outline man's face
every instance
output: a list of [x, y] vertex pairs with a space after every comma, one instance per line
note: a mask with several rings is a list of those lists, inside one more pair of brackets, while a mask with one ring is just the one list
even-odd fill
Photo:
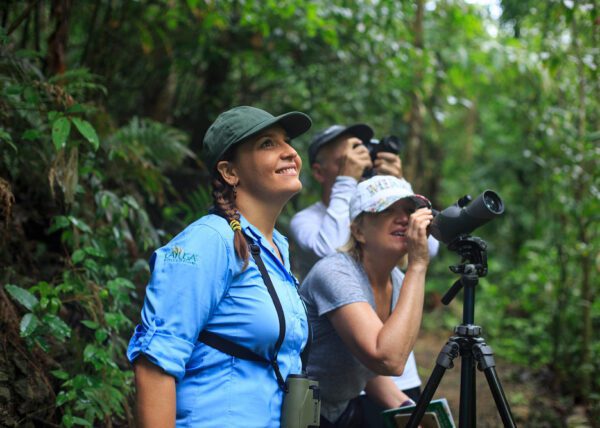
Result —
[[351, 135], [346, 134], [340, 136], [320, 149], [316, 157], [316, 162], [311, 165], [314, 177], [320, 183], [324, 189], [330, 189], [333, 185], [339, 173], [346, 156], [348, 152], [358, 145], [362, 144], [361, 140]]

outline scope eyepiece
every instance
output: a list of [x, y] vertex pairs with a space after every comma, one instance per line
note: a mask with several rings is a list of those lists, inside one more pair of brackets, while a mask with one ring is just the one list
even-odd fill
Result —
[[498, 194], [490, 190], [486, 190], [482, 195], [485, 206], [492, 212], [498, 215], [502, 214], [504, 210], [503, 202], [502, 201]]

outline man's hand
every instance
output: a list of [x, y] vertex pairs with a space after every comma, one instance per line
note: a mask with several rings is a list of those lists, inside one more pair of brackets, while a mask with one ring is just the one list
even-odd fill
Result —
[[375, 170], [378, 175], [390, 175], [394, 176], [398, 178], [402, 178], [402, 167], [401, 160], [399, 156], [393, 153], [387, 152], [379, 152], [373, 166]]
[[372, 164], [368, 150], [362, 143], [360, 139], [353, 137], [346, 139], [347, 146], [346, 153], [341, 160], [340, 165], [339, 176], [349, 176], [355, 178], [358, 182], [366, 168], [371, 168]]

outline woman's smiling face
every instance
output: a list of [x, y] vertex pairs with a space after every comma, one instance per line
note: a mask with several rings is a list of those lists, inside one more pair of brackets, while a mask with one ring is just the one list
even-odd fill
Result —
[[353, 232], [356, 240], [360, 242], [364, 253], [392, 252], [401, 256], [408, 251], [406, 234], [408, 229], [410, 215], [415, 211], [414, 202], [410, 199], [406, 198], [398, 201], [379, 213], [364, 213], [362, 219]]
[[263, 131], [249, 140], [239, 145], [232, 161], [232, 170], [238, 178], [236, 189], [238, 194], [246, 192], [254, 198], [265, 200], [279, 199], [283, 197], [288, 199], [303, 188], [299, 175], [302, 165], [301, 158], [290, 144], [286, 132], [282, 127], [276, 125]]

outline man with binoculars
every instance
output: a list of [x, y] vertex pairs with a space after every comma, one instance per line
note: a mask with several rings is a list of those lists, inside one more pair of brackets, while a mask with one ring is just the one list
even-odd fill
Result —
[[[298, 247], [294, 258], [296, 271], [303, 278], [318, 260], [333, 253], [348, 241], [350, 234], [350, 200], [357, 190], [358, 183], [365, 178], [374, 175], [390, 175], [402, 179], [402, 165], [398, 153], [399, 147], [394, 137], [387, 137], [379, 141], [373, 139], [374, 132], [367, 124], [355, 124], [350, 126], [332, 125], [315, 136], [309, 147], [309, 161], [314, 178], [321, 186], [321, 200], [297, 213], [291, 220], [291, 233]], [[393, 378], [396, 385], [412, 399], [416, 401], [420, 393], [421, 380], [418, 375], [415, 356], [411, 351], [402, 376]], [[430, 236], [428, 242], [430, 257], [438, 252], [439, 242]], [[367, 401], [367, 407], [374, 407]]]

